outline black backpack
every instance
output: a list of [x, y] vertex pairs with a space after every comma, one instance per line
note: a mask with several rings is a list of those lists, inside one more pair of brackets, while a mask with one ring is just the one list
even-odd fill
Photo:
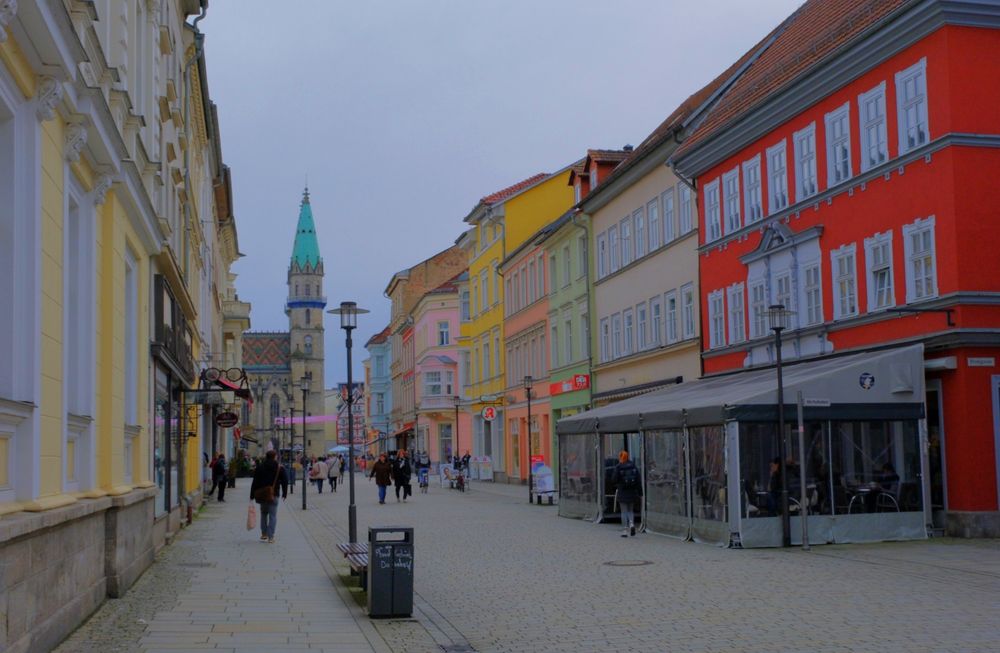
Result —
[[636, 490], [639, 486], [639, 474], [638, 470], [634, 464], [622, 467], [619, 473], [619, 487], [626, 490]]

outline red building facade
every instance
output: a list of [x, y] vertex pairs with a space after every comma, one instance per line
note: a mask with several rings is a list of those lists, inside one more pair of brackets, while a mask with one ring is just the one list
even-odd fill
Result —
[[996, 3], [910, 2], [886, 0], [810, 0], [760, 44], [701, 125], [672, 158], [677, 170], [694, 181], [698, 194], [703, 364], [707, 376], [775, 364], [774, 338], [767, 321], [767, 306], [780, 303], [794, 312], [783, 336], [782, 355], [785, 360], [806, 360], [919, 343], [923, 345], [926, 401], [920, 439], [927, 457], [918, 468], [929, 526], [960, 535], [1000, 535], [1000, 364], [1000, 258], [993, 245], [1000, 240], [1000, 212], [992, 198], [1000, 163], [1000, 10]]

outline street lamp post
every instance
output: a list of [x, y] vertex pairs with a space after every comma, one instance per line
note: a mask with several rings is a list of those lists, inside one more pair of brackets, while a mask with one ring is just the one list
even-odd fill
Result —
[[523, 377], [523, 386], [525, 390], [527, 402], [527, 422], [526, 426], [527, 432], [528, 486], [529, 490], [529, 504], [533, 504], [533, 477], [532, 462], [533, 446], [531, 430], [531, 392], [533, 385], [533, 377], [529, 375]]
[[[309, 381], [308, 377], [303, 377], [300, 381], [300, 387], [302, 391], [303, 400], [302, 417], [302, 443], [303, 457], [305, 456], [307, 439], [306, 438], [307, 396], [309, 391]], [[302, 486], [302, 509], [307, 510], [307, 480], [305, 470], [305, 466], [303, 463]]]
[[369, 310], [358, 308], [356, 302], [341, 302], [339, 309], [331, 309], [328, 313], [340, 315], [341, 328], [345, 330], [346, 336], [347, 370], [347, 377], [348, 395], [347, 399], [348, 419], [349, 454], [349, 543], [357, 543], [357, 533], [354, 468], [355, 461], [354, 448], [353, 417], [352, 409], [353, 401], [352, 360], [352, 340], [351, 333], [357, 326], [357, 315], [368, 313]]
[[783, 390], [781, 332], [788, 327], [788, 319], [791, 314], [782, 303], [769, 306], [767, 312], [769, 327], [774, 331], [775, 337], [777, 384], [778, 434], [778, 447], [781, 493], [781, 499], [780, 508], [782, 516], [782, 546], [789, 547], [791, 543], [790, 536], [790, 519], [787, 475], [784, 409]]

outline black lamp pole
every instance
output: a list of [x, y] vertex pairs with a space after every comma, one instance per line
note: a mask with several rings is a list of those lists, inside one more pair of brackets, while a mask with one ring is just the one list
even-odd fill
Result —
[[526, 427], [527, 433], [527, 449], [528, 471], [529, 504], [532, 504], [534, 499], [533, 493], [533, 489], [532, 450], [531, 417], [531, 392], [533, 385], [533, 377], [529, 375], [523, 378], [523, 385], [525, 390], [527, 402], [527, 423]]
[[789, 313], [783, 304], [769, 305], [768, 314], [770, 325], [775, 334], [777, 385], [778, 428], [778, 445], [781, 492], [782, 534], [782, 547], [789, 547], [791, 543], [790, 536], [790, 520], [787, 476], [784, 409], [783, 390], [781, 333], [786, 327], [786, 321]]
[[[307, 397], [309, 390], [309, 381], [307, 377], [303, 377], [300, 382], [300, 386], [302, 390], [303, 399], [302, 420], [302, 440], [303, 460], [305, 459], [306, 445], [306, 420], [307, 412], [306, 408], [307, 402]], [[307, 510], [307, 481], [305, 467], [303, 463], [302, 486], [302, 509]]]
[[348, 511], [349, 531], [349, 543], [357, 543], [357, 531], [354, 468], [355, 464], [352, 401], [353, 400], [352, 361], [352, 340], [351, 333], [357, 326], [357, 315], [367, 313], [366, 309], [358, 308], [356, 302], [341, 302], [340, 307], [327, 312], [340, 315], [341, 327], [346, 333], [347, 373], [348, 395], [347, 399], [348, 419], [349, 454], [349, 507]]
[[[453, 451], [457, 452], [461, 450], [459, 439], [459, 410], [461, 399], [461, 397], [456, 395], [453, 398], [455, 410], [454, 429]], [[443, 454], [445, 452], [440, 452], [439, 455]], [[465, 473], [469, 473], [467, 469]]]

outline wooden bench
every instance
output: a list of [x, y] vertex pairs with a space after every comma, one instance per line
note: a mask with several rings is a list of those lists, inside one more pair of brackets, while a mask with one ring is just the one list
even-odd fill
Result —
[[345, 542], [337, 544], [337, 548], [343, 553], [351, 568], [351, 573], [359, 577], [361, 589], [367, 591], [368, 544], [364, 542], [353, 543]]
[[367, 591], [367, 570], [369, 561], [369, 557], [367, 553], [351, 553], [346, 556], [348, 562], [351, 567], [353, 572], [359, 576], [360, 586], [363, 591]]

